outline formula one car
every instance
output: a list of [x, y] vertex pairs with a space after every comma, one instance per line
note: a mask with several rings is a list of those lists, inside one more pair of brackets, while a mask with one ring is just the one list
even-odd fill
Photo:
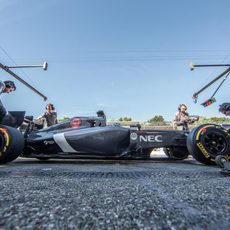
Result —
[[215, 164], [215, 157], [220, 154], [225, 155], [229, 154], [230, 150], [230, 133], [225, 129], [220, 126], [213, 124], [205, 124], [194, 128], [191, 132], [174, 130], [141, 130], [138, 126], [129, 128], [118, 125], [106, 125], [105, 120], [101, 117], [76, 117], [44, 129], [39, 129], [33, 121], [32, 117], [24, 117], [25, 112], [11, 112], [11, 116], [3, 120], [3, 125], [0, 126], [0, 163], [5, 163], [15, 160], [18, 156], [41, 159], [58, 158], [72, 159], [83, 158], [126, 159], [149, 159], [151, 151], [155, 148], [165, 147], [168, 157], [174, 159], [181, 160], [186, 159], [190, 153], [200, 162], [206, 164]]
[[[132, 159], [149, 159], [153, 149], [163, 147], [167, 156], [173, 159], [180, 160], [186, 159], [190, 153], [195, 159], [204, 164], [215, 164], [215, 158], [219, 155], [224, 156], [228, 156], [230, 152], [230, 131], [220, 126], [213, 124], [204, 124], [195, 128], [190, 132], [186, 131], [168, 130], [142, 130], [139, 126], [127, 128], [117, 125], [108, 126], [105, 121], [105, 117], [76, 117], [47, 128], [41, 128], [33, 121], [33, 117], [25, 117], [25, 112], [10, 112], [3, 120], [0, 126], [0, 163], [2, 164], [15, 160], [18, 156], [41, 159], [58, 158], [71, 158], [75, 159], [79, 158]], [[48, 98], [22, 79], [9, 68], [15, 68], [7, 66], [0, 63], [0, 68], [4, 70], [34, 92], [45, 100]], [[230, 68], [218, 77], [219, 78], [230, 72]], [[46, 61], [42, 66], [44, 70], [48, 69]], [[203, 89], [195, 94], [195, 99]]]

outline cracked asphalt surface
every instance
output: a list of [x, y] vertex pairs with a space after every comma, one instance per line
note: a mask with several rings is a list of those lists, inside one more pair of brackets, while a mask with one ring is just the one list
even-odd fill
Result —
[[201, 165], [191, 158], [183, 161], [172, 161], [162, 156], [149, 161], [126, 161], [80, 160], [58, 160], [40, 161], [36, 159], [28, 159], [20, 158], [9, 164], [0, 166], [0, 229], [230, 229], [230, 177], [222, 175], [216, 166], [212, 167]]

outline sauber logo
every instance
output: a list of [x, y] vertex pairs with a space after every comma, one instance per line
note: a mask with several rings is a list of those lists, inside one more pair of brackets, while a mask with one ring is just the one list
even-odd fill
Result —
[[131, 140], [137, 140], [138, 136], [136, 133], [131, 133], [130, 136]]
[[162, 137], [162, 135], [140, 135], [139, 137], [139, 141], [142, 142], [163, 142]]
[[50, 140], [51, 141], [44, 141], [45, 146], [46, 145], [50, 145], [54, 144], [54, 141]]

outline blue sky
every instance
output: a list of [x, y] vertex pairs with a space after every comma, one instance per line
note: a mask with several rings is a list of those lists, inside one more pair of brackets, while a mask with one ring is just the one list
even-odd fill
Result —
[[[18, 74], [38, 89], [48, 97], [48, 102], [44, 101], [16, 80], [17, 91], [9, 95], [2, 95], [2, 100], [8, 110], [26, 110], [28, 115], [38, 116], [42, 113], [47, 102], [53, 103], [56, 107], [59, 117], [81, 115], [94, 115], [97, 110], [102, 109], [106, 112], [108, 119], [115, 119], [126, 116], [131, 117], [135, 120], [145, 121], [156, 115], [161, 115], [167, 120], [172, 120], [179, 104], [184, 102], [188, 107], [189, 113], [207, 117], [216, 116], [222, 116], [218, 111], [218, 105], [224, 102], [229, 102], [229, 79], [223, 86], [216, 96], [217, 102], [209, 107], [204, 108], [199, 105], [211, 96], [218, 84], [214, 85], [199, 96], [198, 104], [193, 104], [192, 94], [225, 69], [223, 68], [200, 68], [191, 72], [188, 67], [190, 62], [198, 64], [215, 63], [230, 63], [230, 46], [229, 15], [230, 1], [224, 0], [123, 0], [0, 0], [0, 61], [5, 65], [12, 65], [14, 61], [17, 65], [30, 64], [40, 64], [47, 60], [50, 68], [46, 72], [41, 69], [33, 69], [15, 70]], [[1, 69], [0, 80], [13, 79]]]

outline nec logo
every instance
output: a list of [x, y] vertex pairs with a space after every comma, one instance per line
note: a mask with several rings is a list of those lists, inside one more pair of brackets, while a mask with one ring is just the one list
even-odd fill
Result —
[[163, 142], [162, 137], [162, 135], [140, 135], [139, 137], [139, 141], [142, 142]]

